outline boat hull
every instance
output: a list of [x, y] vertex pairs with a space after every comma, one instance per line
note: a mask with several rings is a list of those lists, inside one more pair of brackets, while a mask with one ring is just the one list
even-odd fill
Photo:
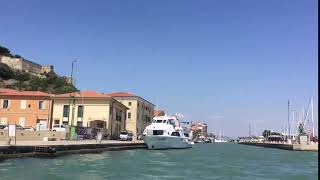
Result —
[[190, 142], [189, 142], [187, 138], [171, 136], [145, 136], [144, 141], [147, 145], [149, 150], [150, 149], [182, 149], [191, 148], [192, 146]]

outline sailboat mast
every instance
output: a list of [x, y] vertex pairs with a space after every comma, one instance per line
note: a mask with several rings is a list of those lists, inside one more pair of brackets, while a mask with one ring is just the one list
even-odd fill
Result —
[[291, 134], [290, 129], [290, 103], [288, 99], [288, 130], [289, 140], [290, 138], [290, 132]]
[[314, 118], [313, 105], [313, 97], [311, 97], [311, 103], [310, 101], [311, 105], [311, 112], [312, 126], [312, 137], [314, 137], [314, 133], [315, 129], [314, 124]]

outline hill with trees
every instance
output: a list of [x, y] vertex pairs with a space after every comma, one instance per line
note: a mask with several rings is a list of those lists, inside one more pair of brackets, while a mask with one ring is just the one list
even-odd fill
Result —
[[[66, 80], [55, 73], [51, 72], [46, 74], [42, 77], [30, 74], [30, 73], [12, 69], [6, 64], [0, 62], [0, 88], [8, 88], [18, 90], [24, 90], [41, 91], [49, 93], [59, 94], [78, 91], [76, 90], [78, 89], [71, 84], [66, 82]], [[0, 46], [0, 56], [21, 57], [20, 55], [15, 55], [11, 54], [10, 49]]]

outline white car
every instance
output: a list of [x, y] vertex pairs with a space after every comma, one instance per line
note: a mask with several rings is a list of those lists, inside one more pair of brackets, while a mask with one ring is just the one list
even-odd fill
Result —
[[65, 125], [61, 124], [57, 124], [53, 126], [52, 131], [63, 132], [65, 132], [67, 127]]
[[24, 127], [23, 130], [28, 131], [35, 131], [35, 129], [34, 128], [30, 126], [31, 127]]
[[132, 141], [133, 137], [133, 134], [131, 133], [126, 132], [128, 131], [122, 131], [120, 134], [120, 140], [131, 141]]

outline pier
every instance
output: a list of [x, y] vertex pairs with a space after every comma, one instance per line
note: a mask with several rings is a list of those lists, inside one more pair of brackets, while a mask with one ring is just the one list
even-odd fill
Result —
[[123, 141], [114, 141], [108, 140], [98, 143], [94, 140], [88, 140], [86, 141], [27, 141], [21, 141], [14, 145], [0, 145], [0, 160], [12, 158], [27, 157], [55, 157], [70, 154], [93, 153], [99, 153], [105, 151], [127, 150], [132, 149], [145, 149], [148, 147], [141, 141], [135, 141], [131, 142]]
[[269, 148], [274, 148], [287, 150], [296, 151], [318, 151], [318, 144], [293, 144], [279, 143], [275, 143], [257, 142], [239, 142], [239, 144], [248, 145], [264, 147]]

